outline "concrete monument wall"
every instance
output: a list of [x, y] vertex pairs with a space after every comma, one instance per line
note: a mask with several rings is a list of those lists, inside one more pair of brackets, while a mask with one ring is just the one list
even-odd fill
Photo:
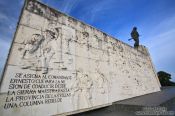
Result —
[[154, 92], [160, 91], [160, 84], [158, 80], [148, 52], [143, 45], [136, 49], [84, 23], [64, 14], [38, 2], [33, 0], [28, 0], [25, 4], [14, 38], [6, 65], [1, 82], [0, 94], [1, 102], [0, 114], [3, 116], [11, 115], [16, 116], [23, 116], [21, 115], [30, 116], [45, 116], [50, 115], [63, 114], [88, 110], [109, 105], [113, 102]]

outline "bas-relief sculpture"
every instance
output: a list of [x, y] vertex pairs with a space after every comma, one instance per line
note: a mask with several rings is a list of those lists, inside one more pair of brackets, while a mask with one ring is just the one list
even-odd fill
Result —
[[[14, 40], [6, 66], [1, 85], [1, 97], [2, 101], [1, 108], [2, 115], [22, 115], [26, 112], [29, 112], [24, 115], [52, 115], [65, 113], [80, 110], [80, 111], [87, 108], [94, 108], [117, 101], [129, 98], [154, 92], [160, 91], [160, 86], [158, 81], [149, 55], [143, 46], [141, 50], [137, 50], [117, 40], [94, 28], [50, 8], [34, 0], [28, 0], [25, 5]], [[24, 100], [16, 98], [23, 96], [34, 96], [30, 90], [34, 90], [36, 99], [32, 102], [28, 99]], [[22, 80], [26, 82], [25, 78], [31, 81], [31, 83], [20, 83]], [[39, 91], [43, 91], [42, 95]], [[24, 89], [23, 93], [20, 91]]]

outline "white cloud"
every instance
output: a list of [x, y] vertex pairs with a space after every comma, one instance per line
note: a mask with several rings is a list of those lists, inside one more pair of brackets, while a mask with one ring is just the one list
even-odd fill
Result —
[[4, 67], [5, 61], [6, 63], [7, 55], [9, 50], [10, 44], [10, 42], [6, 41], [5, 41], [2, 39], [0, 39], [0, 51], [1, 49], [0, 56], [0, 76]]
[[151, 31], [150, 35], [155, 34], [157, 34], [163, 32], [168, 32], [175, 29], [175, 16], [171, 16], [173, 17], [167, 17], [160, 22], [158, 23], [160, 24], [154, 25], [154, 27]]
[[174, 63], [175, 56], [174, 52], [175, 48], [175, 17], [170, 17], [165, 20], [162, 21], [157, 25], [149, 31], [151, 32], [146, 36], [145, 37], [145, 41], [144, 39], [143, 44], [147, 46], [149, 49], [154, 63], [156, 67], [157, 71], [164, 70], [162, 71], [166, 71], [172, 75], [173, 80], [175, 80], [175, 61]]
[[8, 18], [5, 14], [0, 12], [0, 22], [1, 22], [8, 19]]
[[116, 7], [118, 7], [114, 4], [111, 3], [115, 1], [110, 0], [106, 1], [107, 0], [100, 0], [102, 1], [97, 1], [92, 4], [88, 4], [86, 8], [85, 6], [84, 8], [86, 12], [83, 13], [81, 17], [83, 17], [80, 19], [84, 20], [86, 20], [84, 19], [88, 17], [88, 19], [92, 24], [94, 20], [100, 15], [102, 15], [100, 14], [106, 12], [106, 10], [108, 10], [115, 6]]
[[80, 0], [70, 0], [69, 2], [65, 2], [65, 5], [63, 11], [69, 14], [73, 8], [75, 8], [79, 1]]

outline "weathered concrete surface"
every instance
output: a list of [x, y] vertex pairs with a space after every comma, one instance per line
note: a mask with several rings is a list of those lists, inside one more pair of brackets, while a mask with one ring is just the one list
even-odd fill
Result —
[[49, 115], [78, 112], [106, 106], [111, 104], [114, 102], [154, 92], [160, 91], [160, 85], [149, 54], [146, 48], [143, 45], [136, 49], [90, 26], [84, 23], [40, 3], [34, 0], [28, 0], [22, 12], [21, 16], [11, 48], [1, 82], [0, 93], [6, 96], [2, 98], [1, 112], [2, 116], [9, 115], [17, 116], [22, 115]]

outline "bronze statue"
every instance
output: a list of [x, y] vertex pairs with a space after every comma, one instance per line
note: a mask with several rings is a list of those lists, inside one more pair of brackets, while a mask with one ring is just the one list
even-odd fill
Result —
[[128, 40], [134, 39], [133, 40], [135, 41], [134, 46], [136, 49], [139, 45], [139, 33], [137, 31], [137, 27], [133, 27], [133, 29], [131, 33], [131, 39]]

